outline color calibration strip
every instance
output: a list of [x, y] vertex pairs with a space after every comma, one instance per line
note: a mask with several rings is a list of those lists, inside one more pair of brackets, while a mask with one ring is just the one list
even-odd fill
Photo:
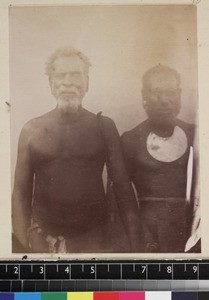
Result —
[[209, 292], [161, 292], [157, 291], [155, 292], [80, 292], [58, 293], [0, 293], [0, 300], [209, 300]]

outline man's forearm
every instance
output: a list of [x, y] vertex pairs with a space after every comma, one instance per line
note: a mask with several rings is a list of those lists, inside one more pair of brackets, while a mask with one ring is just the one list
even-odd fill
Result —
[[130, 243], [131, 248], [131, 252], [140, 252], [139, 230], [139, 221], [137, 211], [138, 213], [138, 209], [137, 209], [134, 211], [126, 206], [126, 208], [125, 209], [121, 207], [120, 208], [120, 212], [121, 216], [125, 229], [127, 235]]
[[122, 193], [121, 192], [119, 196], [117, 193], [118, 206], [119, 206], [120, 213], [125, 229], [125, 230], [130, 242], [132, 252], [138, 252], [140, 251], [139, 230], [139, 210], [133, 189], [129, 183], [127, 183], [123, 185], [123, 189], [121, 189]]
[[22, 245], [23, 245], [27, 250], [29, 246], [28, 243], [27, 232], [30, 225], [31, 219], [31, 211], [30, 206], [24, 204], [27, 203], [27, 199], [21, 198], [21, 196], [14, 195], [12, 201], [12, 205], [13, 205], [12, 209], [13, 213], [12, 220], [13, 218], [13, 227], [14, 233]]

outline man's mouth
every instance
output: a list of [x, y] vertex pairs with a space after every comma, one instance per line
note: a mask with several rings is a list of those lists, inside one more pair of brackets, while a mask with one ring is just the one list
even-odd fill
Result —
[[168, 108], [166, 109], [158, 109], [158, 113], [164, 115], [165, 114], [169, 114], [173, 113], [173, 110]]
[[78, 93], [77, 93], [74, 91], [64, 91], [60, 93], [60, 97], [64, 100], [67, 100], [73, 98], [71, 99], [76, 98], [78, 97]]
[[74, 91], [64, 91], [60, 94], [63, 95], [75, 96], [78, 94]]

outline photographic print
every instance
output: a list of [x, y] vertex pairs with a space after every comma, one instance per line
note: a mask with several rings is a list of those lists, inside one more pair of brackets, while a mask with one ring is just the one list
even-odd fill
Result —
[[196, 248], [191, 239], [193, 234], [197, 232], [200, 220], [199, 210], [197, 113], [198, 105], [197, 64], [197, 34], [196, 7], [192, 5], [136, 5], [82, 6], [51, 6], [11, 7], [9, 16], [10, 26], [10, 81], [11, 103], [11, 147], [13, 250], [36, 253], [184, 253], [187, 244], [187, 250], [200, 252], [200, 245]]

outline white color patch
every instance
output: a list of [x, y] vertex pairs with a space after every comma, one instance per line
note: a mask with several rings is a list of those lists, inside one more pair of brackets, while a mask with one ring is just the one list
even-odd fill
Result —
[[183, 156], [186, 151], [188, 144], [187, 138], [185, 133], [180, 127], [176, 126], [175, 125], [174, 131], [172, 136], [164, 138], [157, 135], [152, 132], [149, 135], [146, 143], [149, 154], [154, 158], [159, 161], [166, 162], [172, 162]]

